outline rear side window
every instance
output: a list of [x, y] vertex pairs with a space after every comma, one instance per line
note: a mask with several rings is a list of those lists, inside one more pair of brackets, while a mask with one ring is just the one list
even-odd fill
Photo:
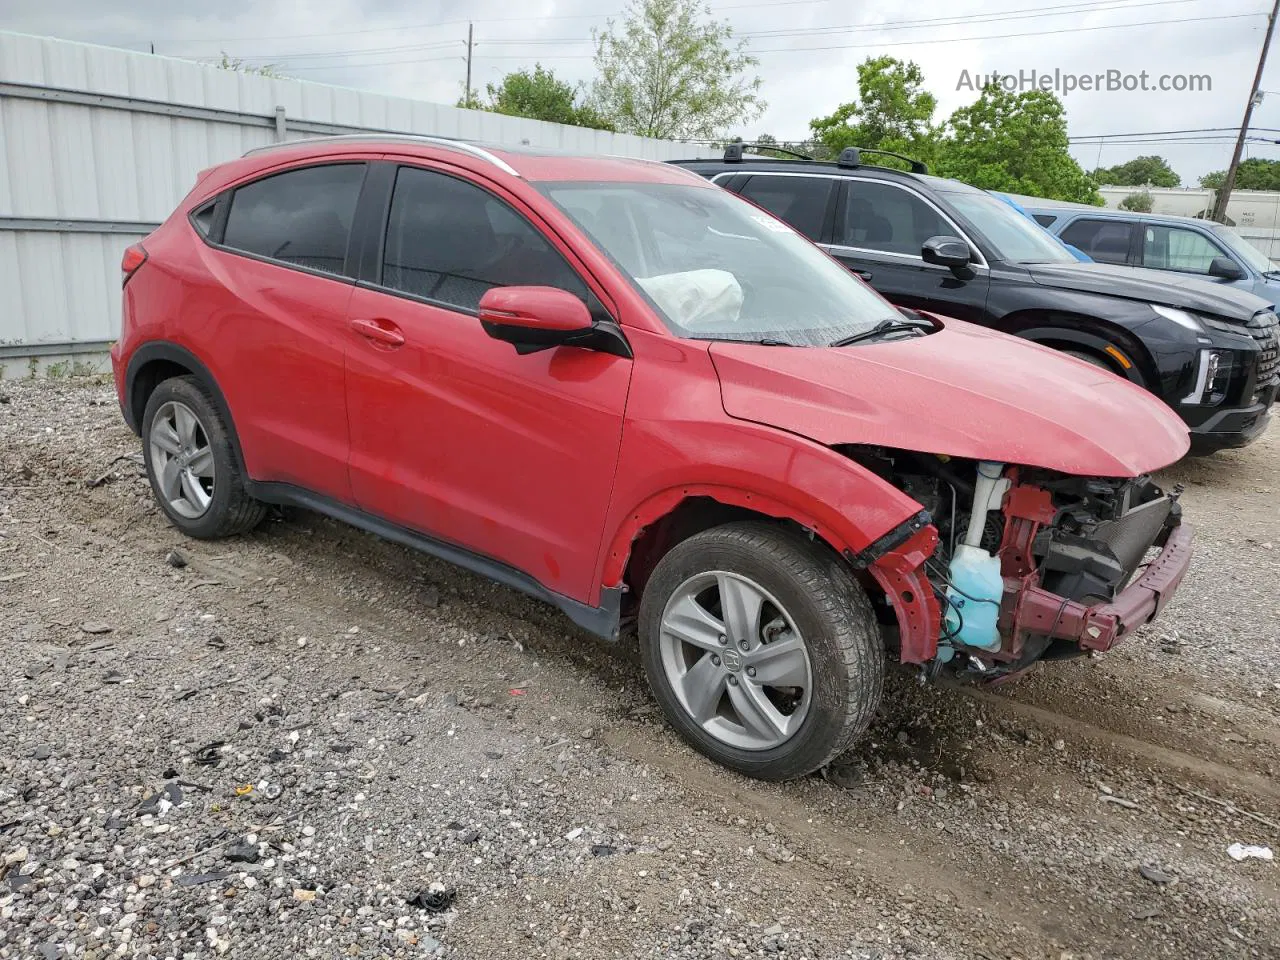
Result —
[[1057, 218], [1055, 215], [1043, 214], [1033, 214], [1033, 219], [1039, 224], [1044, 227], [1047, 227], [1054, 223]]
[[233, 194], [222, 244], [236, 250], [335, 275], [343, 274], [351, 227], [365, 171], [365, 164], [341, 164], [310, 167], [285, 172], [237, 188]]
[[1226, 255], [1216, 244], [1197, 231], [1181, 228], [1157, 225], [1144, 226], [1143, 251], [1143, 263], [1145, 267], [1201, 274], [1207, 274], [1213, 259]]
[[845, 206], [845, 214], [837, 229], [837, 243], [848, 246], [920, 257], [922, 245], [931, 237], [943, 235], [955, 236], [957, 231], [942, 218], [936, 210], [915, 193], [890, 184], [863, 180], [851, 180], [848, 184], [848, 196]]
[[482, 294], [494, 287], [518, 285], [542, 285], [567, 290], [586, 301], [588, 292], [584, 282], [543, 235], [503, 201], [475, 185], [445, 174], [403, 166], [397, 174], [384, 249], [382, 286], [471, 312], [477, 311]]
[[752, 175], [741, 191], [741, 195], [772, 213], [812, 240], [819, 240], [833, 188], [836, 181], [830, 178], [795, 176], [770, 176]]
[[1062, 240], [1089, 255], [1093, 260], [1106, 263], [1123, 264], [1127, 263], [1133, 226], [1128, 222], [1112, 220], [1080, 219], [1069, 225], [1061, 234]]

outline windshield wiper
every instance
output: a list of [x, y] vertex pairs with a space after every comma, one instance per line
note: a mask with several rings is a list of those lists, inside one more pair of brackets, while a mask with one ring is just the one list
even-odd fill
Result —
[[832, 342], [829, 347], [841, 347], [890, 334], [895, 332], [911, 330], [930, 331], [934, 329], [933, 324], [922, 320], [918, 321], [889, 319], [885, 319], [869, 330]]
[[713, 337], [708, 339], [712, 342], [747, 343], [751, 344], [774, 347], [787, 347], [796, 346], [793, 343], [772, 338], [737, 338]]
[[1268, 270], [1263, 272], [1263, 276], [1268, 279], [1280, 279], [1280, 270]]

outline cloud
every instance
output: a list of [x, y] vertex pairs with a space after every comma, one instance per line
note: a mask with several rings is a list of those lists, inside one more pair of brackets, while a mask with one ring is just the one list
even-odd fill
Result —
[[[1113, 69], [1136, 75], [1208, 74], [1211, 92], [1073, 92], [1064, 97], [1072, 136], [1239, 126], [1266, 22], [1256, 9], [1248, 0], [1095, 0], [1092, 10], [1060, 0], [1036, 9], [1016, 3], [999, 11], [977, 0], [926, 0], [908, 7], [886, 0], [871, 0], [854, 8], [840, 0], [711, 0], [715, 17], [727, 19], [759, 56], [767, 113], [738, 132], [750, 138], [763, 131], [788, 140], [805, 137], [809, 121], [856, 97], [856, 64], [878, 53], [917, 61], [940, 103], [939, 119], [976, 96], [955, 86], [963, 70], [982, 74], [1027, 71], [1097, 74]], [[6, 0], [6, 29], [144, 50], [168, 55], [216, 59], [221, 52], [279, 66], [284, 73], [305, 79], [449, 103], [463, 91], [467, 21], [474, 21], [473, 85], [481, 89], [505, 73], [541, 62], [569, 81], [588, 83], [593, 72], [590, 32], [624, 7], [624, 0], [532, 0], [515, 6], [505, 0], [287, 0], [269, 5], [242, 0], [133, 0], [126, 9], [106, 9], [101, 0]], [[1227, 131], [1178, 142], [1124, 143], [1075, 142], [1072, 150], [1087, 169], [1154, 152], [1166, 156], [1187, 183], [1228, 162], [1233, 142]], [[1280, 129], [1279, 94], [1255, 111], [1253, 125]], [[1249, 145], [1251, 155], [1280, 157], [1275, 144]], [[941, 21], [904, 28], [901, 21]], [[1119, 30], [1116, 24], [1158, 22]]]

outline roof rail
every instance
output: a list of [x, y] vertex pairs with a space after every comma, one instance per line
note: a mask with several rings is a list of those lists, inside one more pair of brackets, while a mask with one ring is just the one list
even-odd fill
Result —
[[302, 144], [319, 144], [339, 142], [381, 142], [426, 144], [453, 149], [485, 161], [514, 176], [519, 176], [518, 172], [505, 161], [489, 151], [469, 142], [440, 136], [371, 132], [365, 133], [321, 136], [284, 141], [251, 149], [242, 156], [247, 156]]
[[773, 144], [767, 143], [745, 143], [741, 141], [734, 141], [726, 146], [723, 162], [742, 162], [744, 155], [744, 148], [751, 147], [760, 150], [771, 150], [777, 153], [785, 154], [799, 159], [812, 161], [814, 157]]
[[928, 168], [924, 163], [894, 152], [872, 148], [847, 147], [841, 151], [837, 160], [837, 166], [844, 168], [856, 168], [861, 165], [861, 154], [868, 153], [893, 157], [908, 164], [910, 171], [917, 174], [928, 174]]

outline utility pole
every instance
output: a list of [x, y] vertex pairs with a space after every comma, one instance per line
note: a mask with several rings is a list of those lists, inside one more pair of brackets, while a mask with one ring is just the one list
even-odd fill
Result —
[[[465, 88], [464, 101], [467, 107], [472, 107], [472, 60], [473, 38], [473, 24], [469, 22], [468, 27]], [[1276, 0], [1278, 6], [1280, 6], [1280, 0]]]
[[1231, 162], [1215, 201], [1212, 219], [1220, 223], [1225, 223], [1226, 207], [1234, 186], [1253, 110], [1260, 97], [1260, 88], [1267, 57], [1280, 7], [1280, 0], [1275, 0], [1270, 14], [1256, 72]]

